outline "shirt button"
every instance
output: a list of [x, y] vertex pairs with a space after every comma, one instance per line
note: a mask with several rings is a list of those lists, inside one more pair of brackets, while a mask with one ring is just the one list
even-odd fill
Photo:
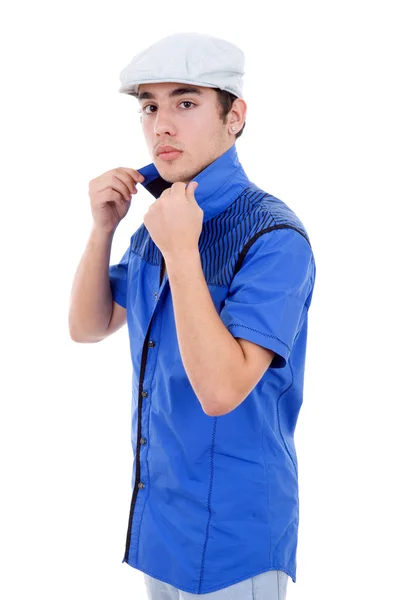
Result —
[[158, 295], [156, 292], [153, 292], [155, 298], [157, 299]]
[[154, 341], [150, 341], [148, 345], [148, 347], [152, 348], [153, 347], [155, 346], [155, 342]]
[[146, 391], [142, 391], [141, 395], [143, 396], [141, 397], [148, 397], [148, 393]]
[[147, 441], [146, 439], [142, 437], [140, 440], [140, 444], [143, 445], [144, 445], [148, 442]]
[[143, 489], [145, 486], [146, 485], [142, 482], [141, 481], [138, 485], [139, 490], [140, 489]]

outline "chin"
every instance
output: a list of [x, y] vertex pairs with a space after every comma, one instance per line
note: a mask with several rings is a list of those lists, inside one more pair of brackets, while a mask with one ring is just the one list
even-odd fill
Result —
[[160, 166], [156, 165], [157, 169], [161, 176], [165, 181], [169, 183], [182, 182], [190, 182], [192, 178], [190, 175], [184, 172], [176, 170], [171, 166], [171, 168], [165, 168], [165, 165]]
[[169, 168], [163, 161], [159, 160], [157, 160], [157, 157], [154, 157], [153, 160], [154, 165], [156, 166], [157, 170], [163, 179], [168, 182], [173, 182], [172, 178], [174, 177], [173, 172], [173, 168]]
[[163, 179], [167, 182], [172, 184], [173, 183], [180, 181], [179, 177], [173, 175], [171, 172], [164, 169], [161, 169], [157, 168], [158, 171]]

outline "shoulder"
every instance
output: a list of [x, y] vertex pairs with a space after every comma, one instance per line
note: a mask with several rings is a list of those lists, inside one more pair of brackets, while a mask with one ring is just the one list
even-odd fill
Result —
[[310, 240], [306, 229], [303, 223], [299, 217], [290, 206], [279, 198], [263, 190], [254, 184], [250, 184], [252, 185], [246, 190], [246, 194], [254, 212], [256, 213], [259, 219], [263, 220], [264, 226], [270, 228], [271, 230], [283, 228], [297, 230], [310, 244]]
[[[309, 271], [311, 278], [315, 279], [315, 260], [312, 245], [306, 228], [297, 214], [281, 199], [265, 191], [252, 182], [237, 199], [232, 208], [232, 212], [239, 216], [238, 230], [246, 229], [246, 234], [243, 238], [235, 268], [235, 274], [247, 263], [257, 263], [259, 267], [267, 262], [270, 266], [275, 263], [280, 265], [285, 271], [294, 269], [302, 271]], [[282, 267], [284, 261], [286, 266]]]

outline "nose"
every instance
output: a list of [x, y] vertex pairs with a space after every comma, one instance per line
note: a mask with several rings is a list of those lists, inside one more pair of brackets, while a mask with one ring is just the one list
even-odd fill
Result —
[[166, 135], [174, 136], [176, 133], [176, 128], [173, 122], [172, 115], [168, 110], [158, 107], [157, 113], [154, 122], [154, 131], [155, 135], [159, 136]]

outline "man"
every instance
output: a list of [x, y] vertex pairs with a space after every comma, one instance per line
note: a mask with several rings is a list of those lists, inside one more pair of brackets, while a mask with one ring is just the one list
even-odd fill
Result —
[[[308, 314], [315, 282], [315, 261], [308, 236], [302, 222], [285, 203], [259, 188], [248, 179], [238, 159], [235, 142], [243, 131], [247, 107], [242, 95], [243, 54], [235, 45], [210, 36], [190, 33], [168, 36], [135, 57], [121, 73], [121, 91], [139, 98], [142, 128], [153, 162], [138, 171], [128, 168], [114, 169], [89, 182], [93, 228], [73, 284], [70, 313], [70, 335], [76, 342], [98, 342], [128, 323], [133, 370], [132, 397], [133, 492], [123, 561], [143, 572], [149, 599], [187, 599], [201, 594], [211, 600], [284, 599], [289, 575], [295, 583], [298, 524], [298, 478], [294, 431], [302, 401]], [[119, 222], [126, 214], [139, 183], [156, 197], [119, 263], [109, 266], [112, 237]]]

